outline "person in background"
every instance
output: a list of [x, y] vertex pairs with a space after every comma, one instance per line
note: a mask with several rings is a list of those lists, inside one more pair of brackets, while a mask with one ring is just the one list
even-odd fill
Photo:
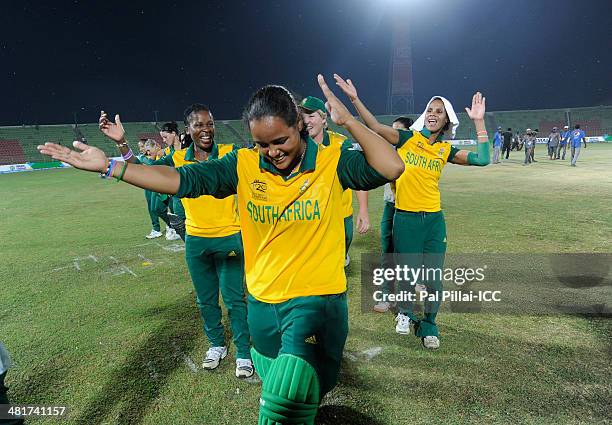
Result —
[[[454, 137], [459, 121], [450, 102], [441, 96], [435, 96], [430, 99], [424, 111], [408, 130], [396, 129], [380, 123], [358, 97], [357, 90], [350, 79], [345, 80], [335, 74], [336, 82], [352, 102], [361, 118], [368, 127], [396, 147], [397, 153], [405, 164], [404, 172], [396, 181], [396, 210], [393, 225], [393, 242], [396, 258], [407, 261], [411, 268], [421, 267], [442, 269], [447, 245], [446, 223], [442, 209], [439, 182], [443, 168], [448, 163], [469, 166], [485, 166], [489, 164], [490, 144], [485, 125], [485, 99], [480, 92], [473, 94], [471, 108], [465, 108], [468, 116], [474, 123], [478, 140], [476, 152], [456, 148], [448, 141]], [[415, 314], [413, 300], [407, 300], [399, 305], [399, 311], [395, 319], [395, 331], [402, 335], [410, 335], [410, 325], [414, 325], [414, 332], [426, 349], [436, 349], [440, 347], [439, 332], [436, 321], [441, 299], [442, 279], [434, 276], [411, 282], [412, 290], [417, 291], [416, 283], [424, 284], [428, 293], [436, 295], [437, 300], [424, 302], [424, 314], [422, 319]]]
[[[569, 129], [568, 125], [564, 126], [563, 131], [561, 134], [561, 138], [558, 150], [557, 149], [556, 159], [559, 159], [565, 160], [566, 153], [568, 141], [570, 136], [571, 132]], [[561, 154], [561, 150], [562, 152], [562, 157], [560, 158]]]
[[557, 159], [557, 154], [558, 148], [560, 141], [560, 134], [557, 127], [553, 127], [551, 132], [548, 137], [548, 154], [550, 160]]
[[[168, 207], [168, 217], [171, 229], [184, 241], [185, 239], [185, 223], [186, 217], [184, 209], [180, 199], [174, 196], [170, 196], [165, 200]], [[185, 148], [183, 141], [185, 137], [179, 133], [178, 125], [175, 121], [164, 123], [160, 130], [160, 135], [163, 141], [167, 146], [164, 150], [164, 156], [172, 156], [175, 152]], [[178, 239], [174, 235], [170, 235], [173, 239], [169, 239], [170, 240]], [[168, 234], [166, 237], [168, 239]]]
[[498, 164], [499, 162], [500, 153], [502, 145], [502, 127], [498, 127], [496, 132], [494, 134], [494, 140], [493, 144], [494, 148], [494, 152], [492, 162], [492, 164]]
[[[328, 112], [325, 107], [325, 103], [320, 99], [313, 96], [308, 96], [301, 101], [299, 106], [303, 116], [304, 122], [311, 138], [318, 144], [340, 149], [348, 149], [353, 148], [353, 143], [343, 135], [335, 132], [328, 129]], [[349, 249], [353, 239], [353, 203], [352, 190], [346, 189], [343, 194], [343, 208], [345, 216], [344, 220], [345, 230], [345, 247], [346, 251], [345, 262], [345, 268], [350, 262]], [[357, 229], [360, 234], [366, 233], [370, 227], [370, 222], [368, 210], [368, 193], [364, 191], [355, 191], [359, 206], [359, 212], [357, 216]], [[355, 148], [360, 149], [358, 144]]]
[[[382, 254], [383, 256], [382, 265], [385, 269], [392, 265], [388, 258], [394, 253], [393, 238], [393, 222], [395, 214], [395, 182], [385, 184], [384, 189], [384, 203], [383, 212], [380, 225]], [[393, 121], [392, 126], [395, 129], [409, 130], [414, 121], [408, 117], [400, 116]], [[374, 305], [373, 310], [377, 312], [382, 313], [389, 311], [392, 305], [386, 301], [381, 301]], [[390, 294], [392, 289], [386, 280], [382, 290], [386, 294]]]
[[534, 129], [536, 130], [532, 130], [531, 139], [532, 143], [531, 144], [531, 151], [530, 156], [531, 158], [531, 162], [538, 162], [535, 158], [535, 150], [537, 141], [537, 137], [539, 133], [539, 129]]
[[513, 138], [512, 130], [513, 129], [509, 128], [503, 134], [503, 139], [502, 158], [505, 151], [505, 159], [509, 159], [509, 155], [512, 148], [512, 144]]
[[534, 137], [532, 140], [532, 136], [533, 132], [530, 128], [527, 128], [524, 135], [523, 134], [522, 145], [524, 146], [525, 152], [525, 158], [523, 166], [524, 165], [528, 165], [532, 163], [532, 150], [534, 141]]
[[585, 132], [580, 129], [580, 125], [576, 123], [575, 128], [570, 134], [571, 152], [571, 166], [575, 167], [577, 160], [579, 156], [582, 142], [583, 142], [586, 149], [586, 145]]

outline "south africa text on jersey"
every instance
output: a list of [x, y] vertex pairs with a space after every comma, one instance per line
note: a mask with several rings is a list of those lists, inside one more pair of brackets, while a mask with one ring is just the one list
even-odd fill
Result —
[[318, 200], [312, 200], [308, 199], [295, 201], [282, 211], [279, 205], [257, 205], [250, 201], [247, 203], [247, 210], [252, 221], [267, 224], [272, 224], [278, 221], [312, 221], [321, 219], [321, 215]]

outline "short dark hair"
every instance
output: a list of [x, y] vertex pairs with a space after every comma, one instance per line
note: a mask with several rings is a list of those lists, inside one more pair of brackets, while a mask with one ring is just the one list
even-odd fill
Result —
[[414, 120], [408, 117], [404, 116], [400, 116], [395, 119], [394, 119], [392, 123], [398, 122], [404, 126], [407, 130], [414, 122]]
[[575, 127], [575, 129], [580, 129], [580, 124], [576, 124]]
[[512, 131], [512, 129], [510, 128], [508, 128], [507, 131]]
[[160, 131], [161, 131], [178, 134], [179, 132], [177, 123], [174, 121], [170, 122], [168, 122], [163, 124]]
[[187, 127], [189, 124], [189, 119], [192, 114], [199, 112], [208, 112], [212, 115], [210, 108], [206, 105], [198, 103], [195, 103], [185, 109], [183, 114], [184, 118], [184, 123]]
[[[282, 119], [288, 127], [296, 127], [302, 118], [295, 98], [287, 88], [279, 85], [267, 85], [256, 91], [251, 97], [243, 113], [243, 119], [247, 127], [250, 128], [250, 121], [257, 120], [267, 117], [274, 117]], [[301, 139], [307, 140], [308, 136], [308, 131], [304, 126], [300, 132]]]

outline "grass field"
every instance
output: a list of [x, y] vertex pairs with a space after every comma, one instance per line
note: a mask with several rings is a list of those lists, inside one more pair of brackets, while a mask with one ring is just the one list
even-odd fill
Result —
[[[53, 170], [0, 176], [1, 254], [0, 337], [11, 351], [15, 365], [7, 377], [12, 402], [70, 406], [70, 424], [122, 423], [163, 424], [256, 424], [260, 384], [235, 379], [233, 351], [217, 370], [208, 373], [199, 367], [207, 347], [180, 245], [163, 240], [153, 242], [143, 239], [150, 229], [143, 191], [126, 185], [100, 181], [96, 175], [70, 170]], [[349, 270], [350, 330], [339, 386], [325, 398], [318, 422], [332, 424], [539, 423], [612, 423], [611, 323], [609, 318], [570, 315], [439, 314], [442, 345], [439, 351], [422, 350], [419, 339], [395, 335], [392, 314], [362, 313], [360, 306], [360, 252], [379, 252], [379, 221], [382, 208], [382, 189], [370, 194], [370, 211], [373, 227], [367, 235], [356, 235], [350, 252], [353, 262]], [[599, 145], [583, 150], [577, 167], [544, 158], [544, 148], [538, 145], [538, 163], [522, 167], [523, 152], [513, 152], [509, 162], [482, 168], [447, 166], [441, 182], [450, 253], [610, 253], [612, 242], [612, 145]]]

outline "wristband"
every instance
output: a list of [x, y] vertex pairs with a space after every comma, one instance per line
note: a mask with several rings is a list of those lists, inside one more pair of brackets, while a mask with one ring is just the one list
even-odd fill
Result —
[[118, 177], [116, 177], [116, 181], [118, 182], [122, 181], [124, 175], [127, 168], [127, 161], [122, 164], [124, 164], [122, 169]]
[[[133, 157], [133, 153], [131, 149], [128, 145], [128, 153], [127, 151], [124, 155], [122, 152], [122, 158], [126, 161]], [[128, 144], [124, 145], [127, 146], [127, 145]]]
[[117, 163], [117, 161], [113, 159], [110, 159], [109, 164], [105, 172], [100, 174], [100, 177], [106, 179], [110, 178]]

